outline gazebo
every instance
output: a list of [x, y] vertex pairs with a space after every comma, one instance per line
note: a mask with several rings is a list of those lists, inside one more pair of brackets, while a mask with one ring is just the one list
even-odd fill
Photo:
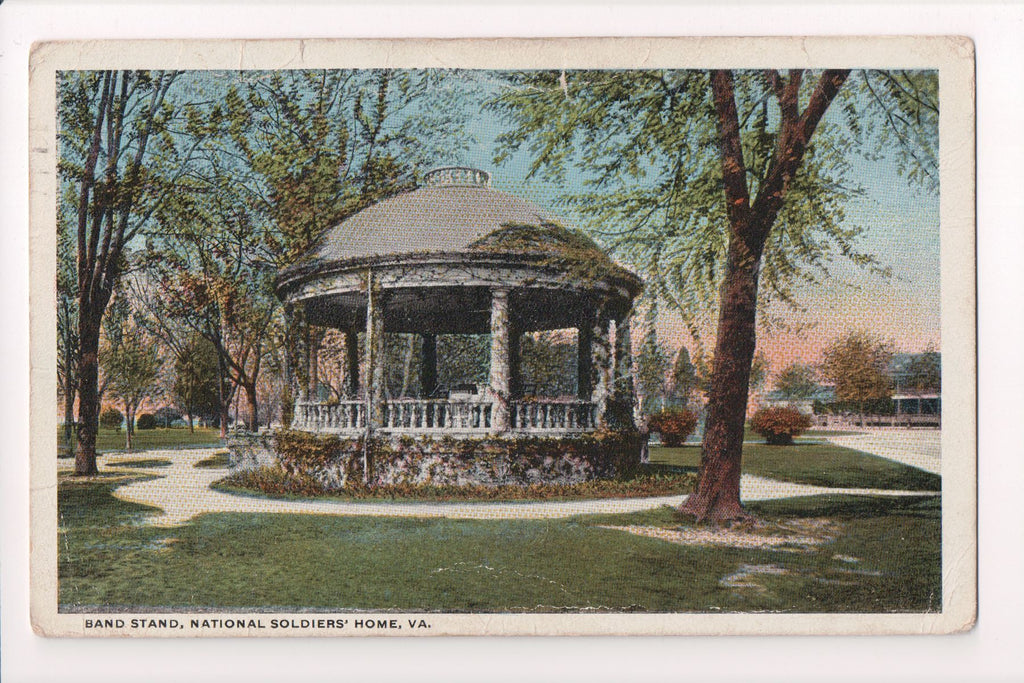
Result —
[[[554, 436], [593, 432], [605, 424], [616, 401], [631, 407], [632, 392], [629, 321], [632, 304], [642, 287], [639, 277], [614, 263], [592, 240], [562, 226], [562, 221], [528, 200], [491, 188], [489, 173], [466, 167], [442, 167], [426, 173], [422, 186], [365, 208], [329, 230], [314, 249], [277, 276], [277, 295], [288, 305], [302, 310], [307, 323], [343, 331], [346, 346], [345, 399], [326, 403], [300, 394], [295, 407], [292, 429], [341, 435]], [[524, 333], [568, 328], [577, 330], [576, 397], [541, 397], [525, 395], [520, 364], [520, 340]], [[489, 381], [485, 387], [438, 387], [438, 334], [490, 334]], [[386, 397], [384, 333], [416, 334], [420, 348], [419, 386], [414, 396]], [[613, 413], [631, 415], [628, 409]]]

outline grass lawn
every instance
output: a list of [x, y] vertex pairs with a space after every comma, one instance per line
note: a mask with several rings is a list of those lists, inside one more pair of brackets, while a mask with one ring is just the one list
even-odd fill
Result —
[[[133, 452], [149, 450], [213, 446], [221, 444], [219, 429], [196, 427], [194, 433], [185, 428], [159, 428], [151, 430], [136, 430], [133, 436]], [[97, 452], [125, 451], [125, 433], [120, 430], [111, 430], [100, 428], [97, 437]], [[63, 442], [63, 428], [58, 428], [58, 444]]]
[[202, 515], [186, 525], [163, 530], [139, 524], [153, 509], [113, 499], [109, 491], [132, 476], [84, 478], [61, 477], [59, 491], [61, 533], [59, 567], [61, 611], [116, 608], [153, 612], [165, 608], [215, 609], [220, 608], [511, 612], [612, 611], [710, 611], [871, 612], [939, 610], [940, 604], [940, 526], [938, 498], [829, 497], [765, 503], [750, 507], [765, 520], [757, 533], [786, 535], [797, 529], [820, 540], [805, 550], [682, 545], [601, 526], [637, 525], [672, 533], [689, 528], [669, 508], [626, 515], [584, 516], [561, 520], [509, 520], [487, 521], [223, 513]]
[[[789, 482], [843, 488], [863, 488], [941, 491], [941, 476], [855, 450], [828, 444], [798, 442], [791, 446], [769, 446], [765, 444], [744, 444], [743, 449], [743, 472]], [[652, 463], [697, 469], [700, 458], [700, 446], [670, 448], [654, 446], [650, 449]]]
[[223, 452], [218, 452], [211, 456], [195, 463], [194, 467], [202, 469], [208, 468], [217, 469], [223, 469], [229, 467], [229, 455], [227, 451], [221, 451]]

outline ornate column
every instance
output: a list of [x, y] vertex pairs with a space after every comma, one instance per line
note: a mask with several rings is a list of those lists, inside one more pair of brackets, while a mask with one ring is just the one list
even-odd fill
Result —
[[354, 398], [358, 396], [359, 390], [359, 366], [358, 335], [356, 329], [346, 330], [344, 334], [346, 350], [345, 381], [345, 389], [346, 395], [350, 398]]
[[383, 403], [385, 374], [384, 361], [385, 357], [384, 320], [385, 296], [373, 278], [372, 271], [367, 271], [367, 305], [365, 351], [367, 370], [365, 374], [366, 382], [366, 423], [369, 432], [381, 427], [383, 423]]
[[491, 342], [489, 392], [492, 401], [491, 428], [493, 432], [504, 432], [509, 428], [510, 370], [510, 339], [509, 290], [505, 288], [496, 288], [491, 291], [491, 309], [490, 320]]
[[605, 316], [602, 310], [598, 309], [592, 318], [591, 349], [592, 386], [590, 399], [596, 407], [596, 421], [599, 426], [604, 426], [604, 420], [611, 392], [612, 378], [612, 365], [613, 357], [611, 350], [610, 319]]
[[421, 375], [421, 390], [424, 396], [428, 398], [433, 397], [437, 389], [437, 359], [436, 334], [423, 334], [421, 337], [422, 362]]

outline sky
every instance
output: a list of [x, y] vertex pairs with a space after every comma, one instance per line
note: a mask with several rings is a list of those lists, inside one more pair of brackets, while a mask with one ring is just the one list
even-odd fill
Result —
[[[863, 188], [863, 194], [850, 200], [845, 209], [846, 223], [861, 225], [865, 230], [858, 244], [861, 251], [875, 256], [882, 266], [892, 269], [890, 278], [874, 274], [838, 257], [831, 266], [832, 278], [819, 286], [797, 288], [797, 300], [804, 311], [793, 311], [780, 305], [773, 305], [772, 313], [793, 324], [793, 329], [759, 330], [758, 349], [767, 356], [772, 375], [793, 362], [819, 363], [823, 349], [834, 338], [853, 329], [865, 329], [894, 344], [898, 351], [917, 352], [931, 346], [940, 349], [939, 197], [903, 179], [894, 161], [885, 158], [870, 160], [857, 156], [853, 158], [850, 180]], [[581, 226], [587, 222], [557, 201], [561, 195], [580, 190], [578, 179], [568, 173], [563, 186], [554, 186], [537, 176], [525, 181], [531, 157], [522, 151], [498, 167], [493, 162], [494, 140], [508, 125], [488, 112], [482, 112], [470, 126], [471, 141], [463, 164], [492, 172], [492, 187], [524, 196], [565, 217], [567, 224]], [[662, 308], [658, 328], [659, 340], [673, 352], [682, 344], [693, 345], [678, 316]], [[713, 335], [713, 324], [705, 332], [710, 340]]]

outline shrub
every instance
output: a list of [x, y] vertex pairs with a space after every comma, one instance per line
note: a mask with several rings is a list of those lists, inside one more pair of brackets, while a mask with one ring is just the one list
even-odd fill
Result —
[[697, 422], [697, 417], [695, 413], [686, 409], [676, 409], [672, 410], [665, 410], [650, 417], [649, 422], [649, 430], [660, 433], [663, 444], [670, 447], [677, 447], [682, 445], [688, 436], [694, 432]]
[[114, 408], [109, 408], [100, 412], [99, 421], [99, 425], [107, 429], [118, 430], [123, 422], [123, 416], [121, 412]]
[[140, 430], [154, 430], [157, 426], [157, 420], [154, 414], [148, 413], [143, 413], [138, 416], [136, 423], [137, 428]]
[[[162, 407], [155, 411], [154, 416], [158, 425], [166, 428], [172, 426], [175, 421], [183, 419], [183, 414], [178, 409], [171, 407]], [[142, 429], [141, 424], [139, 429]]]
[[754, 432], [765, 437], [768, 445], [790, 445], [794, 436], [799, 436], [811, 426], [811, 418], [794, 409], [778, 407], [774, 408], [764, 408], [757, 410], [751, 420], [750, 426]]

